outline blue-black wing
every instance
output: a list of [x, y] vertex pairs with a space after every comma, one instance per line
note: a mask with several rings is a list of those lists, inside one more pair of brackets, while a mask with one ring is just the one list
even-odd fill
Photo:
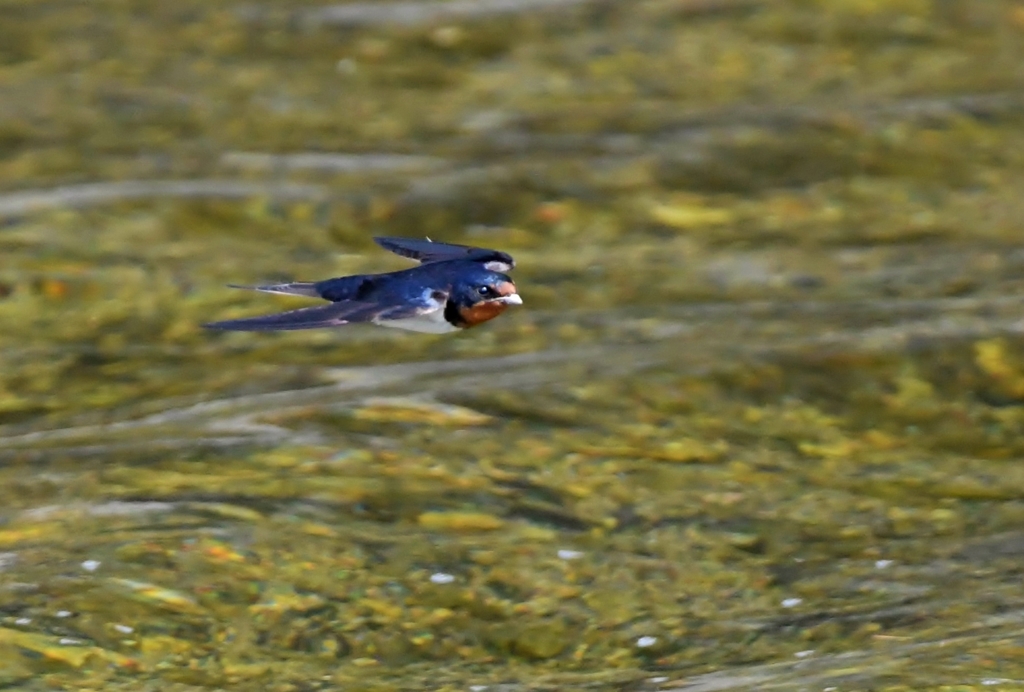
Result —
[[382, 247], [401, 256], [416, 260], [424, 264], [454, 260], [467, 260], [481, 263], [488, 270], [502, 272], [510, 271], [515, 265], [514, 259], [507, 253], [495, 250], [433, 241], [398, 237], [375, 237], [374, 241]]
[[272, 331], [297, 330], [332, 327], [353, 323], [378, 322], [413, 317], [425, 311], [423, 306], [411, 304], [384, 305], [351, 301], [339, 301], [328, 305], [299, 309], [268, 315], [209, 323], [202, 326], [211, 329], [239, 331]]
[[387, 279], [382, 279], [380, 275], [376, 276], [366, 275], [356, 275], [353, 276], [333, 278], [317, 282], [296, 282], [250, 286], [234, 285], [228, 287], [278, 294], [320, 298], [334, 302], [342, 301], [370, 302], [374, 292]]

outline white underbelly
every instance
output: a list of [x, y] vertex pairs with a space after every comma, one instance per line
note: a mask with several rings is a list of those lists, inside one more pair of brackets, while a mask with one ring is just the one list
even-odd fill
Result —
[[433, 311], [410, 318], [375, 321], [375, 324], [386, 327], [402, 329], [416, 332], [438, 334], [449, 333], [458, 330], [444, 318], [444, 311], [443, 307]]

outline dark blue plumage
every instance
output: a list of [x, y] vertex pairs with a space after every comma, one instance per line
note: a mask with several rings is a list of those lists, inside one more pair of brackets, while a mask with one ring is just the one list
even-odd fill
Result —
[[257, 317], [211, 323], [203, 326], [213, 329], [255, 331], [296, 330], [365, 322], [423, 332], [442, 333], [476, 325], [495, 317], [511, 305], [523, 303], [511, 278], [502, 272], [514, 267], [513, 257], [499, 251], [422, 240], [398, 238], [374, 238], [381, 246], [403, 256], [422, 261], [421, 266], [394, 272], [333, 278], [317, 282], [299, 282], [239, 288], [247, 288], [264, 292], [323, 298], [332, 304]]

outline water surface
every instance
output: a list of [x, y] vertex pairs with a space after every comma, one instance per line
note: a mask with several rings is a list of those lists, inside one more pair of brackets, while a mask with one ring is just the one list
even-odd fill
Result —
[[[384, 3], [247, 2], [83, 3], [2, 1], [0, 44], [0, 683], [21, 689], [654, 689], [1020, 689], [1024, 604], [1019, 585], [1024, 545], [1024, 327], [1022, 5], [1008, 0], [581, 0]], [[408, 265], [372, 245], [373, 234], [425, 236], [510, 251], [525, 306], [466, 334], [438, 337], [359, 327], [297, 334], [210, 334], [199, 323], [297, 306], [302, 302], [229, 290], [224, 284], [390, 270]]]

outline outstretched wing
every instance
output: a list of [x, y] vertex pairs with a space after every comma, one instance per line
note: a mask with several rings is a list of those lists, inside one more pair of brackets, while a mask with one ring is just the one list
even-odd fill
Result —
[[489, 271], [506, 272], [515, 267], [515, 260], [507, 253], [495, 250], [462, 245], [399, 237], [375, 237], [374, 241], [382, 247], [401, 256], [416, 260], [424, 264], [452, 260], [467, 260], [479, 262]]
[[304, 308], [268, 315], [209, 323], [202, 325], [210, 329], [241, 331], [264, 331], [297, 330], [339, 326], [351, 323], [372, 321], [381, 311], [381, 307], [371, 304], [344, 301], [322, 306]]
[[344, 301], [357, 302], [370, 302], [372, 292], [381, 284], [381, 278], [368, 275], [355, 275], [329, 279], [317, 282], [296, 282], [248, 286], [229, 284], [229, 287], [263, 292], [267, 293], [320, 298], [334, 302]]
[[285, 295], [292, 295], [310, 297], [322, 297], [317, 288], [316, 284], [312, 282], [292, 282], [288, 283], [248, 286], [244, 285], [228, 284], [228, 288], [233, 288]]

